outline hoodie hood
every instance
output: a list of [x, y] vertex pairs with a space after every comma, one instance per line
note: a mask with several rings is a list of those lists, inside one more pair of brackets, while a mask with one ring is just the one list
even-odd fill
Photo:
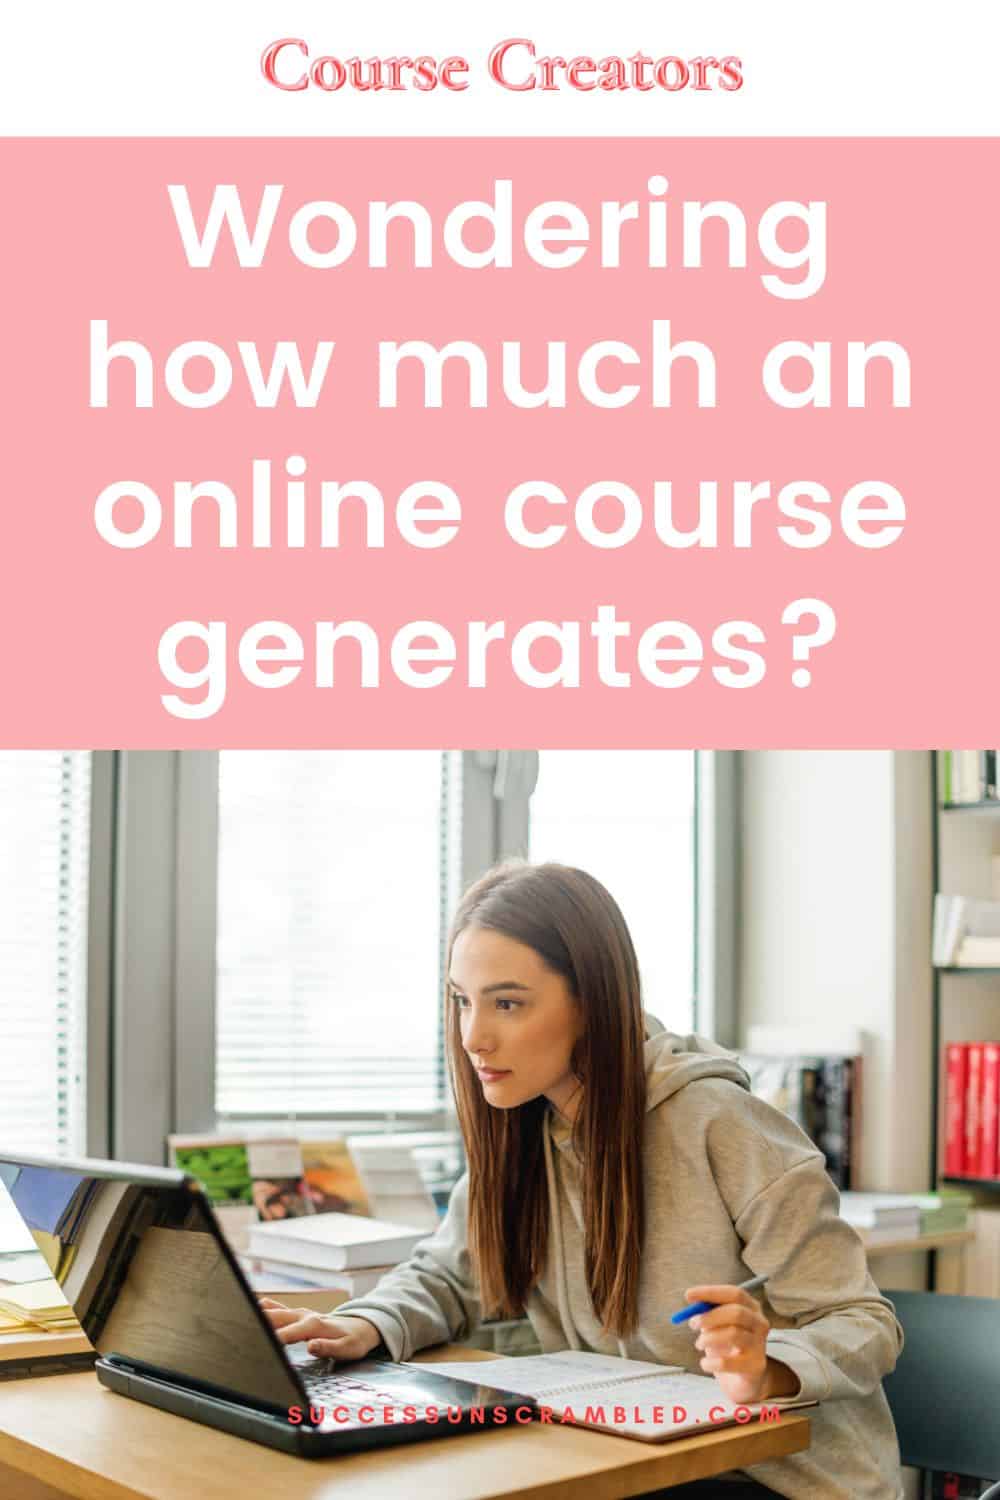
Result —
[[734, 1053], [707, 1039], [694, 1034], [680, 1035], [666, 1031], [652, 1017], [647, 1017], [647, 1038], [644, 1050], [647, 1085], [646, 1111], [650, 1111], [693, 1081], [708, 1077], [726, 1079], [749, 1091], [751, 1081]]
[[[750, 1080], [735, 1054], [710, 1040], [695, 1034], [680, 1035], [669, 1032], [653, 1016], [645, 1015], [646, 1038], [644, 1052], [647, 1087], [646, 1112], [650, 1112], [690, 1083], [703, 1078], [723, 1078], [750, 1092]], [[561, 1152], [573, 1152], [573, 1127], [551, 1107], [547, 1112], [548, 1136]]]

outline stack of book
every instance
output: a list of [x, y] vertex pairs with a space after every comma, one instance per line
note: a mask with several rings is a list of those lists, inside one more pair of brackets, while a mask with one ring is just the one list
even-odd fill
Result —
[[945, 805], [965, 805], [998, 799], [998, 750], [945, 750], [938, 753], [939, 799]]
[[750, 1076], [752, 1092], [793, 1117], [824, 1154], [828, 1172], [837, 1187], [848, 1190], [858, 1178], [858, 1158], [860, 1138], [860, 1095], [861, 1057], [837, 1054], [817, 1055], [775, 1055], [744, 1052], [739, 1059]]
[[7, 1333], [34, 1331], [57, 1332], [79, 1331], [79, 1323], [55, 1279], [46, 1274], [38, 1280], [0, 1286], [0, 1332]]
[[238, 1253], [246, 1250], [250, 1231], [257, 1222], [310, 1216], [318, 1212], [368, 1213], [368, 1198], [344, 1138], [304, 1139], [287, 1136], [231, 1134], [168, 1137], [169, 1162], [198, 1179], [211, 1202], [224, 1233]]
[[980, 900], [938, 892], [935, 897], [933, 921], [933, 963], [939, 967], [1000, 967], [1000, 901]]
[[406, 1258], [425, 1235], [425, 1230], [355, 1215], [326, 1213], [298, 1219], [258, 1224], [250, 1231], [248, 1249], [243, 1261], [253, 1283], [259, 1288], [294, 1290], [296, 1286], [343, 1289], [350, 1297], [366, 1295], [389, 1269]]
[[864, 1234], [870, 1244], [918, 1237], [922, 1231], [922, 1210], [918, 1197], [909, 1195], [843, 1191], [840, 1200], [840, 1214], [843, 1219]]
[[945, 1090], [946, 1112], [945, 1143], [945, 1175], [996, 1180], [1000, 1177], [1000, 1041], [977, 1041], [968, 1043], [947, 1043], [945, 1050]]

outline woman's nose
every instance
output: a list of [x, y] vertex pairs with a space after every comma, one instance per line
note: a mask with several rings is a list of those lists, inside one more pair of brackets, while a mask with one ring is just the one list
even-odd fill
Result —
[[492, 1041], [484, 1018], [478, 1011], [473, 1010], [468, 1012], [463, 1031], [463, 1045], [468, 1053], [485, 1055], [492, 1051]]

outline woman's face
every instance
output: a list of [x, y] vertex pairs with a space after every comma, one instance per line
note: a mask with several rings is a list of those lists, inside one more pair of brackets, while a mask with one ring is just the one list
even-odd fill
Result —
[[458, 1009], [462, 1045], [475, 1068], [487, 1102], [496, 1108], [513, 1108], [543, 1094], [561, 1113], [572, 1119], [580, 1102], [580, 1084], [570, 1071], [571, 1050], [584, 1029], [580, 1011], [565, 979], [548, 968], [534, 949], [498, 932], [472, 926], [465, 928], [453, 945], [449, 983], [451, 1001]]

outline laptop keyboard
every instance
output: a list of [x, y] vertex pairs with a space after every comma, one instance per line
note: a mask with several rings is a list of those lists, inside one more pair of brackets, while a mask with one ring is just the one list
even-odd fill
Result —
[[426, 1381], [406, 1377], [398, 1370], [382, 1385], [377, 1371], [354, 1372], [349, 1368], [336, 1368], [330, 1360], [313, 1360], [305, 1364], [297, 1363], [297, 1373], [302, 1381], [311, 1407], [345, 1407], [355, 1410], [368, 1406], [399, 1408], [407, 1405], [422, 1406], [428, 1401], [428, 1386]]
[[345, 1378], [334, 1373], [320, 1374], [308, 1374], [300, 1371], [305, 1389], [310, 1399], [317, 1398], [328, 1403], [332, 1400], [341, 1398], [349, 1388], [356, 1396], [360, 1390], [370, 1390], [372, 1387], [364, 1387], [355, 1382], [350, 1386]]
[[384, 1392], [370, 1380], [362, 1380], [348, 1372], [338, 1371], [329, 1360], [314, 1360], [307, 1364], [297, 1364], [297, 1373], [302, 1381], [310, 1401], [318, 1405], [328, 1405], [336, 1403], [349, 1405], [363, 1405], [374, 1400], [390, 1403], [399, 1399], [398, 1393]]

